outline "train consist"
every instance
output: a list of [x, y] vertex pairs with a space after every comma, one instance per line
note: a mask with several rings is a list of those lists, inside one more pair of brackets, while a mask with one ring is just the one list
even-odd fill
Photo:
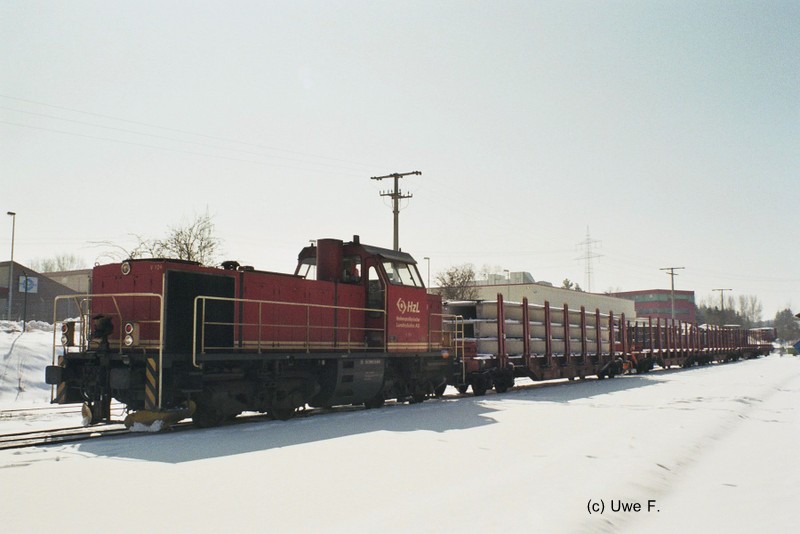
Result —
[[768, 351], [768, 346], [742, 330], [701, 328], [681, 323], [630, 323], [609, 313], [578, 311], [517, 303], [492, 302], [449, 303], [446, 310], [439, 295], [428, 294], [414, 260], [408, 253], [365, 245], [355, 235], [351, 242], [325, 238], [301, 250], [294, 274], [269, 273], [226, 261], [219, 269], [172, 259], [140, 259], [94, 267], [91, 294], [60, 297], [55, 302], [71, 298], [82, 312], [71, 320], [53, 317], [61, 332], [54, 331], [53, 364], [46, 369], [46, 382], [54, 386], [53, 403], [83, 403], [86, 423], [111, 420], [111, 398], [125, 404], [131, 413], [125, 423], [172, 422], [189, 416], [197, 426], [216, 426], [246, 411], [266, 412], [278, 419], [288, 419], [305, 406], [363, 405], [375, 409], [389, 399], [416, 402], [443, 394], [448, 385], [480, 395], [493, 388], [502, 393], [513, 386], [515, 377], [525, 376], [538, 380], [557, 378], [609, 377], [631, 368], [643, 372], [655, 366], [685, 365], [753, 356]]

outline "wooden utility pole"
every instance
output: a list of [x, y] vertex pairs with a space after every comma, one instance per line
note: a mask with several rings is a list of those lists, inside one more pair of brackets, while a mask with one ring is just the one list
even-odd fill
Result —
[[719, 288], [715, 289], [712, 289], [712, 291], [718, 291], [722, 294], [720, 294], [721, 302], [722, 322], [724, 323], [725, 316], [724, 315], [724, 292], [727, 291], [732, 291], [732, 289], [728, 288]]
[[395, 251], [399, 251], [399, 203], [401, 199], [411, 198], [414, 196], [410, 194], [404, 195], [399, 188], [399, 178], [411, 175], [421, 175], [421, 171], [412, 171], [414, 172], [398, 173], [377, 177], [370, 177], [374, 180], [381, 180], [389, 178], [394, 178], [394, 187], [393, 191], [385, 191], [380, 193], [381, 196], [387, 196], [392, 198], [393, 204], [394, 226], [394, 234], [393, 247]]
[[685, 269], [685, 267], [669, 267], [665, 268], [661, 268], [660, 270], [669, 271], [668, 273], [671, 277], [671, 317], [674, 321], [675, 316], [674, 293], [674, 278], [676, 275], [674, 271], [679, 270]]

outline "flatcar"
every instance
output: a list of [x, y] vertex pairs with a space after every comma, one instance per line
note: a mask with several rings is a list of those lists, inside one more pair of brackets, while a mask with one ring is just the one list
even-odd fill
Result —
[[454, 327], [456, 343], [461, 347], [460, 376], [455, 385], [464, 393], [470, 384], [475, 394], [480, 395], [493, 387], [500, 393], [513, 386], [515, 378], [526, 377], [536, 381], [555, 379], [576, 379], [594, 376], [605, 378], [628, 372], [647, 372], [655, 368], [684, 367], [758, 357], [771, 352], [775, 333], [769, 329], [748, 329], [695, 324], [678, 320], [646, 317], [628, 321], [624, 314], [617, 315], [612, 311], [590, 310], [551, 306], [549, 302], [534, 304], [525, 299], [521, 302], [506, 302], [501, 293], [495, 301], [466, 301], [445, 303], [445, 311], [451, 316], [460, 316], [460, 326]]

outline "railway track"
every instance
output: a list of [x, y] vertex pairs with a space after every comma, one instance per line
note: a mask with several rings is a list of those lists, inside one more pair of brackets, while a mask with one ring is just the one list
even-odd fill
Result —
[[[10, 408], [0, 410], [0, 421], [4, 418], [18, 417], [32, 415], [50, 415], [73, 414], [81, 414], [81, 406], [78, 404], [60, 405], [56, 404], [48, 404], [43, 406], [30, 406], [19, 408]], [[117, 402], [112, 402], [111, 407], [112, 411], [117, 410], [124, 410], [125, 406]]]
[[18, 449], [27, 447], [77, 442], [100, 437], [106, 437], [130, 433], [120, 421], [89, 427], [78, 426], [16, 432], [9, 433], [0, 435], [0, 450]]

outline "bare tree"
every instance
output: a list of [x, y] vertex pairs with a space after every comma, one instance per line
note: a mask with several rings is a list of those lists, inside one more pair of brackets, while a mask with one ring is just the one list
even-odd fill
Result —
[[734, 297], [730, 296], [721, 301], [711, 296], [707, 296], [699, 301], [697, 308], [697, 322], [719, 325], [744, 325], [745, 321], [741, 314], [736, 309]]
[[198, 262], [204, 265], [214, 264], [219, 253], [221, 242], [215, 235], [212, 217], [207, 211], [201, 215], [196, 216], [194, 220], [182, 225], [170, 227], [168, 235], [164, 238], [145, 238], [139, 235], [134, 235], [138, 242], [136, 246], [130, 250], [113, 243], [104, 242], [100, 244], [114, 249], [104, 255], [117, 259], [121, 257], [133, 259], [146, 257], [179, 259]]
[[757, 326], [761, 322], [763, 307], [756, 295], [739, 295], [739, 312], [742, 318], [744, 327], [749, 328]]
[[68, 271], [86, 268], [86, 261], [82, 258], [70, 253], [64, 253], [62, 254], [48, 258], [37, 258], [29, 262], [29, 266], [34, 270], [41, 273]]
[[452, 267], [442, 273], [438, 273], [435, 280], [439, 288], [439, 292], [445, 300], [476, 300], [478, 295], [477, 289], [475, 286], [475, 271], [472, 264], [464, 264], [464, 265]]
[[503, 272], [503, 268], [497, 264], [493, 266], [488, 264], [484, 264], [477, 273], [481, 279], [489, 279], [493, 274]]

